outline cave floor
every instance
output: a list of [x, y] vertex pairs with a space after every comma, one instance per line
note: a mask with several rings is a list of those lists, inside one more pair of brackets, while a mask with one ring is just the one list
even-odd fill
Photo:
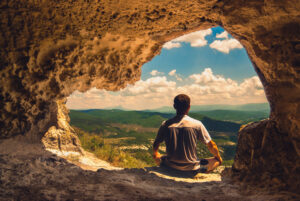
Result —
[[[13, 140], [0, 141], [0, 200], [90, 200], [169, 200], [204, 200], [208, 201], [213, 200], [253, 200], [257, 201], [262, 200], [299, 200], [298, 196], [287, 192], [276, 192], [264, 191], [256, 189], [247, 185], [234, 182], [228, 178], [219, 176], [221, 174], [207, 174], [195, 179], [167, 173], [155, 167], [142, 169], [124, 169], [112, 167], [105, 162], [97, 161], [92, 165], [91, 158], [87, 158], [85, 164], [79, 165], [72, 164], [67, 160], [43, 149], [40, 145], [20, 143]], [[100, 167], [99, 171], [94, 171]]]

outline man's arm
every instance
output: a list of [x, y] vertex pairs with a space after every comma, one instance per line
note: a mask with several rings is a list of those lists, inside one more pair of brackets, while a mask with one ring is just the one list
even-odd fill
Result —
[[160, 159], [161, 156], [159, 152], [158, 151], [160, 143], [156, 142], [158, 143], [154, 143], [153, 146], [153, 158], [156, 159]]
[[159, 152], [158, 153], [160, 143], [163, 141], [163, 133], [164, 127], [165, 126], [161, 125], [158, 131], [157, 135], [153, 144], [153, 157], [156, 163], [157, 164], [159, 165], [160, 164], [160, 160], [161, 156]]
[[217, 146], [215, 142], [211, 140], [208, 144], [207, 142], [207, 147], [209, 150], [220, 163], [221, 164], [223, 160], [222, 159], [219, 153], [218, 147]]

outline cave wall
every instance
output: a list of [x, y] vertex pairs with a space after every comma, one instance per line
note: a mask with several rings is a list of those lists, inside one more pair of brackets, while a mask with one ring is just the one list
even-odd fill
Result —
[[[21, 136], [30, 141], [40, 141], [44, 134], [52, 127], [59, 128], [57, 101], [69, 96], [74, 90], [86, 91], [92, 87], [109, 90], [117, 90], [140, 79], [141, 66], [159, 53], [164, 43], [178, 36], [194, 31], [220, 25], [243, 44], [246, 49], [255, 69], [263, 84], [271, 109], [270, 119], [257, 125], [250, 125], [240, 132], [237, 153], [233, 170], [247, 175], [255, 167], [260, 173], [270, 172], [270, 168], [259, 163], [255, 166], [249, 164], [251, 157], [255, 156], [277, 170], [283, 179], [290, 181], [293, 176], [299, 176], [300, 136], [300, 21], [299, 15], [300, 5], [299, 1], [270, 0], [266, 1], [254, 0], [241, 1], [193, 0], [188, 1], [166, 0], [138, 0], [134, 1], [118, 0], [70, 0], [66, 1], [42, 0], [2, 0], [0, 4], [0, 47], [0, 135], [1, 139]], [[265, 154], [262, 148], [266, 149], [272, 147], [282, 154], [275, 155]], [[295, 163], [288, 163], [284, 156], [291, 156]], [[251, 151], [250, 157], [248, 147], [257, 147]], [[284, 148], [276, 149], [281, 144]], [[287, 171], [279, 171], [284, 167]]]

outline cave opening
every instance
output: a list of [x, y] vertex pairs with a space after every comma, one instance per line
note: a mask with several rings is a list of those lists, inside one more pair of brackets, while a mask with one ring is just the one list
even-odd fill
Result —
[[[254, 200], [298, 200], [300, 181], [300, 115], [300, 85], [299, 56], [300, 50], [299, 1], [195, 1], [124, 1], [24, 1], [1, 1], [0, 68], [0, 139], [0, 177], [0, 196], [4, 200], [160, 200]], [[141, 79], [141, 66], [159, 54], [164, 43], [178, 36], [202, 29], [203, 30], [220, 24], [245, 47], [257, 74], [262, 82], [271, 110], [269, 119], [247, 125], [240, 130], [236, 153], [229, 182], [205, 182], [193, 185], [184, 182], [168, 181], [157, 178], [141, 170], [103, 171], [86, 171], [71, 164], [47, 151], [51, 149], [55, 152], [82, 153], [80, 143], [69, 125], [67, 112], [60, 100], [67, 97], [76, 90], [83, 92], [94, 87], [111, 91], [116, 91]], [[219, 80], [216, 75], [222, 75], [226, 82], [234, 72], [227, 75], [210, 66], [201, 66], [203, 60], [197, 62], [198, 71], [190, 74], [201, 74], [193, 77], [200, 82], [201, 75], [205, 68], [211, 67], [211, 71], [206, 70], [205, 74], [213, 75], [214, 80]], [[169, 53], [179, 50], [176, 46], [191, 45], [184, 42], [173, 41], [169, 46]], [[175, 67], [165, 72], [166, 77], [173, 69], [174, 78], [185, 74]], [[252, 190], [240, 183], [242, 182], [255, 184]], [[148, 70], [154, 73], [162, 72], [164, 67]], [[259, 187], [264, 188], [271, 192], [258, 192]], [[241, 86], [242, 80], [236, 82], [233, 86]], [[230, 102], [229, 96], [225, 95], [221, 98]], [[190, 65], [183, 70], [188, 72], [192, 69]], [[218, 48], [221, 42], [217, 42], [213, 47]], [[86, 161], [89, 155], [81, 154]], [[238, 181], [236, 186], [232, 186], [232, 181]], [[284, 193], [285, 189], [296, 193]], [[209, 90], [219, 91], [216, 87]], [[207, 48], [213, 42], [208, 42]], [[146, 70], [147, 63], [142, 69]], [[44, 146], [40, 143], [43, 138]], [[277, 189], [272, 191], [271, 186]]]
[[[224, 159], [223, 165], [232, 166], [238, 138], [237, 134], [240, 127], [245, 124], [268, 118], [269, 114], [269, 105], [266, 99], [262, 85], [243, 46], [226, 31], [221, 27], [214, 27], [208, 29], [194, 32], [178, 37], [164, 44], [161, 53], [149, 62], [144, 64], [142, 68], [141, 80], [136, 82], [117, 92], [110, 91], [93, 88], [84, 93], [76, 91], [69, 96], [66, 105], [70, 110], [70, 123], [78, 135], [84, 149], [93, 153], [99, 158], [109, 162], [113, 165], [128, 168], [155, 166], [152, 156], [152, 145], [158, 129], [162, 121], [172, 117], [175, 113], [172, 101], [176, 94], [184, 93], [190, 96], [192, 103], [190, 116], [203, 122], [213, 139], [220, 148], [221, 155]], [[203, 158], [211, 156], [205, 145], [198, 144], [198, 155]], [[160, 152], [165, 153], [164, 144]]]
[[[44, 200], [64, 199], [113, 200], [119, 199], [136, 200], [179, 200], [183, 198], [187, 200], [250, 200], [255, 198], [262, 200], [299, 200], [294, 193], [284, 193], [291, 198], [271, 196], [286, 190], [299, 194], [300, 170], [300, 131], [299, 54], [300, 50], [299, 17], [300, 1], [141, 1], [79, 1], [1, 1], [0, 70], [0, 120], [0, 155], [1, 183], [0, 194], [3, 199]], [[263, 85], [271, 110], [269, 119], [249, 124], [240, 131], [231, 179], [255, 184], [255, 189], [241, 188], [232, 189], [230, 183], [222, 183], [211, 186], [207, 181], [201, 185], [191, 185], [179, 182], [166, 182], [140, 171], [123, 170], [118, 173], [111, 171], [94, 172], [83, 170], [46, 151], [41, 142], [41, 138], [45, 137], [44, 144], [47, 150], [70, 153], [81, 153], [81, 147], [67, 121], [67, 110], [57, 101], [67, 97], [76, 90], [83, 92], [93, 87], [112, 91], [116, 91], [139, 80], [141, 66], [159, 54], [164, 43], [178, 36], [217, 25], [221, 25], [244, 46]], [[273, 185], [277, 191], [269, 192], [269, 198], [257, 191], [257, 187], [270, 189]], [[219, 72], [214, 68], [210, 68], [214, 75], [222, 75], [226, 78], [231, 78]], [[185, 45], [175, 41], [171, 46]], [[171, 68], [176, 70], [175, 74], [183, 74], [176, 68]], [[180, 50], [172, 48], [168, 51]], [[216, 48], [221, 43], [215, 43]]]

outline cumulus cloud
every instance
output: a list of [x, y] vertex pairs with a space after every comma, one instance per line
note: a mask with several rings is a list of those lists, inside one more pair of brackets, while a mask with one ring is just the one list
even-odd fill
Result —
[[235, 39], [227, 39], [223, 40], [216, 40], [208, 46], [219, 51], [227, 54], [232, 50], [238, 48], [236, 49], [241, 49], [244, 47]]
[[210, 29], [205, 29], [207, 30], [198, 31], [188, 34], [181, 36], [164, 44], [163, 48], [169, 49], [182, 47], [181, 46], [180, 42], [184, 42], [189, 43], [193, 47], [201, 47], [207, 45], [207, 40], [204, 38], [208, 35], [212, 34], [212, 30]]
[[177, 74], [175, 69], [171, 71], [167, 74], [170, 76], [171, 76], [175, 77], [177, 81], [183, 81], [183, 80], [179, 74]]
[[196, 84], [202, 84], [215, 83], [219, 83], [226, 82], [225, 78], [219, 75], [214, 75], [211, 68], [205, 68], [203, 72], [200, 74], [194, 74], [189, 77], [194, 80]]
[[155, 76], [165, 74], [162, 72], [160, 72], [156, 70], [153, 70], [149, 73], [153, 76]]
[[177, 81], [183, 81], [183, 79], [178, 75], [175, 76], [175, 77]]
[[170, 41], [166, 43], [163, 45], [163, 48], [168, 49], [178, 48], [182, 46], [181, 45], [179, 42]]
[[222, 39], [223, 38], [228, 39], [229, 35], [228, 37], [228, 32], [226, 31], [223, 32], [219, 34], [216, 34], [216, 38], [221, 38]]
[[173, 88], [176, 86], [176, 82], [172, 81], [168, 81], [166, 77], [164, 76], [161, 77], [159, 76], [155, 77], [152, 77], [146, 80], [145, 81], [141, 80], [135, 83], [134, 85], [130, 85], [126, 88], [120, 91], [122, 95], [127, 96], [133, 96], [138, 95], [149, 94], [155, 92], [167, 92], [169, 88]]
[[149, 73], [153, 76], [157, 75], [158, 71], [157, 70], [153, 70]]
[[168, 75], [173, 76], [176, 74], [176, 70], [175, 69], [171, 71], [168, 73]]
[[[261, 82], [257, 76], [249, 77], [239, 84], [237, 81], [214, 74], [211, 68], [207, 68], [199, 74], [194, 74], [189, 76], [189, 82], [185, 81], [179, 84], [174, 81], [168, 80], [166, 76], [157, 76], [144, 80], [140, 80], [133, 85], [129, 85], [124, 89], [118, 92], [110, 92], [103, 90], [99, 90], [94, 88], [84, 93], [74, 92], [68, 99], [67, 106], [73, 109], [102, 108], [106, 108], [122, 106], [123, 108], [134, 109], [151, 109], [163, 106], [171, 106], [173, 98], [180, 93], [187, 93], [191, 98], [193, 105], [210, 104], [242, 104], [251, 103], [266, 102], [264, 91]], [[176, 75], [176, 71], [174, 71], [174, 76]]]
[[220, 75], [214, 75], [212, 70], [210, 68], [206, 68], [201, 74], [194, 74], [189, 77], [194, 81], [194, 85], [192, 87], [194, 91], [200, 92], [200, 94], [206, 94], [209, 96], [213, 96], [217, 95], [221, 98], [224, 98], [233, 101], [240, 101], [243, 99], [250, 99], [247, 101], [261, 100], [265, 100], [264, 92], [263, 87], [258, 77], [254, 76], [250, 78], [245, 79], [240, 85], [238, 82], [233, 80], [229, 78], [225, 78]]

